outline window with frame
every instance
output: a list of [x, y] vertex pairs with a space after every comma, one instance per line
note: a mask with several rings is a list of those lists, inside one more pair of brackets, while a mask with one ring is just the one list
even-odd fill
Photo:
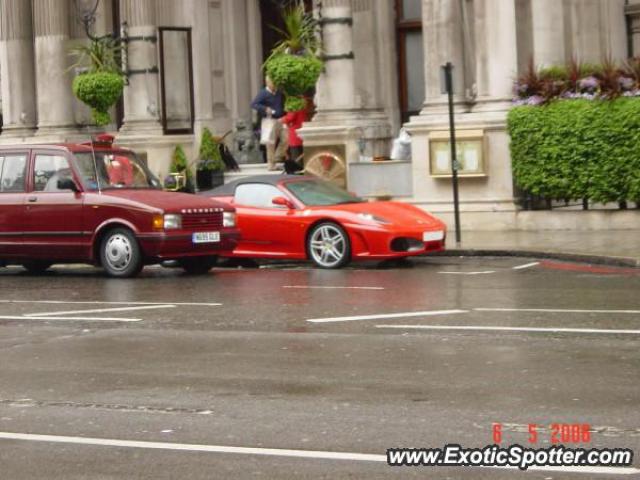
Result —
[[0, 192], [4, 193], [19, 192], [24, 192], [25, 188], [25, 182], [27, 159], [27, 154], [8, 154], [0, 157]]
[[281, 191], [272, 185], [255, 183], [257, 184], [242, 184], [236, 187], [234, 198], [235, 205], [264, 208], [286, 208], [286, 207], [273, 204], [273, 199], [277, 197], [283, 197], [284, 195]]
[[399, 98], [402, 123], [407, 122], [412, 115], [417, 115], [420, 111], [424, 102], [425, 95], [424, 50], [422, 24], [422, 0], [396, 0], [396, 26], [398, 57]]
[[37, 154], [35, 160], [33, 176], [33, 183], [34, 191], [39, 192], [60, 192], [57, 185], [59, 180], [72, 178], [72, 172], [68, 161], [66, 157], [62, 155], [46, 154]]

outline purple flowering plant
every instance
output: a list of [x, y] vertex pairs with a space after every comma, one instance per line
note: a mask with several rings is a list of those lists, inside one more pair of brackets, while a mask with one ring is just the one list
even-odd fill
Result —
[[513, 105], [542, 105], [556, 99], [584, 99], [591, 100], [600, 99], [604, 100], [616, 98], [620, 96], [631, 97], [640, 96], [640, 57], [629, 60], [623, 64], [619, 64], [610, 59], [605, 59], [599, 64], [580, 63], [574, 58], [565, 65], [538, 68], [531, 60], [527, 69], [515, 80], [513, 88], [514, 99]]

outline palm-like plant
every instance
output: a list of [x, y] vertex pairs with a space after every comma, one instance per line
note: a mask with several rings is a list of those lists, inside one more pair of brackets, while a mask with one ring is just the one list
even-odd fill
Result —
[[319, 42], [317, 34], [317, 21], [310, 13], [306, 12], [304, 2], [300, 1], [284, 10], [282, 16], [284, 23], [284, 30], [272, 25], [271, 28], [280, 34], [282, 38], [274, 47], [269, 58], [284, 53], [295, 55], [308, 54], [317, 55], [319, 48]]
[[76, 58], [76, 63], [70, 68], [88, 68], [90, 72], [110, 72], [123, 74], [121, 67], [121, 58], [122, 48], [119, 40], [109, 37], [101, 37], [90, 41], [89, 45], [78, 45], [72, 48], [70, 54]]
[[87, 45], [79, 45], [72, 48], [70, 54], [76, 57], [76, 62], [71, 68], [86, 70], [73, 79], [72, 90], [76, 97], [91, 108], [93, 119], [98, 127], [110, 124], [111, 118], [108, 109], [115, 104], [122, 94], [124, 86], [124, 74], [120, 66], [121, 46], [119, 40], [106, 36], [92, 39]]

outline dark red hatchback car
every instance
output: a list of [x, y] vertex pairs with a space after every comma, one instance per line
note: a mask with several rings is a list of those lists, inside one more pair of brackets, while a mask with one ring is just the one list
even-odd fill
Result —
[[205, 273], [211, 269], [218, 255], [232, 252], [240, 235], [236, 227], [234, 209], [208, 198], [185, 194], [162, 191], [160, 183], [132, 151], [112, 145], [108, 138], [100, 143], [53, 145], [21, 145], [0, 147], [0, 265], [20, 264], [33, 273], [43, 272], [55, 263], [88, 263], [102, 266], [109, 275], [116, 277], [130, 277], [140, 272], [144, 265], [175, 259], [189, 273]]

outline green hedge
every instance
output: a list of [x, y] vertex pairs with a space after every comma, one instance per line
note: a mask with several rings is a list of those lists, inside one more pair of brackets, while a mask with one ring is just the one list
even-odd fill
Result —
[[515, 182], [521, 188], [529, 193], [550, 199], [565, 200], [588, 199], [595, 202], [616, 202], [640, 199], [640, 98], [620, 98], [610, 101], [590, 100], [557, 100], [543, 106], [519, 106], [512, 109], [508, 116], [508, 130], [511, 137], [511, 152]]

